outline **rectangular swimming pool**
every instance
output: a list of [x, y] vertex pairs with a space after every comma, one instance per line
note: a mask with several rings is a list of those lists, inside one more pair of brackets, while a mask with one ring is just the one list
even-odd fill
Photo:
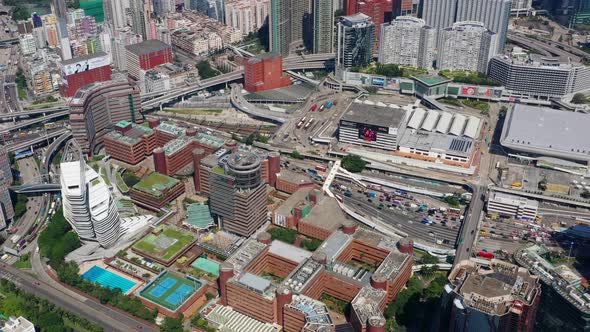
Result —
[[136, 283], [130, 280], [109, 271], [100, 267], [95, 265], [83, 274], [82, 277], [83, 279], [88, 280], [94, 283], [99, 283], [103, 287], [112, 289], [119, 288], [124, 294], [134, 287], [135, 287]]

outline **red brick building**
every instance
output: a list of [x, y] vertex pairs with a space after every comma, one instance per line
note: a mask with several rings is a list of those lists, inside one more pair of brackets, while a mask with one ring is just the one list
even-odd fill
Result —
[[362, 13], [370, 17], [375, 26], [374, 35], [374, 45], [373, 52], [378, 54], [379, 46], [379, 42], [381, 25], [383, 24], [386, 16], [391, 17], [392, 8], [393, 8], [392, 0], [348, 0], [347, 2], [346, 15], [353, 15], [358, 13]]
[[[186, 131], [186, 135], [168, 142], [161, 148], [154, 150], [154, 161], [155, 169], [158, 173], [174, 176], [188, 166], [193, 164], [193, 150], [198, 149], [202, 149], [204, 155], [209, 155], [224, 145], [224, 140], [214, 136], [198, 133], [194, 130], [190, 129]], [[156, 142], [159, 133], [156, 130]]]
[[134, 165], [144, 160], [146, 156], [151, 155], [156, 146], [156, 141], [154, 131], [147, 127], [133, 124], [126, 121], [121, 121], [115, 125], [114, 130], [104, 136], [104, 142], [106, 154], [117, 160], [119, 160], [129, 164]]
[[179, 196], [184, 193], [185, 189], [183, 183], [177, 179], [173, 178], [154, 172], [149, 175], [130, 189], [130, 196], [133, 202], [138, 205], [147, 209], [158, 211], [168, 203], [175, 199]]
[[140, 76], [140, 70], [148, 70], [160, 65], [173, 62], [173, 58], [171, 46], [159, 40], [153, 39], [154, 40], [149, 40], [139, 43], [126, 46], [126, 52], [128, 71], [129, 76], [136, 80], [138, 80]]
[[60, 87], [60, 92], [63, 97], [73, 97], [80, 88], [92, 83], [111, 80], [112, 72], [108, 55], [103, 52], [97, 52], [97, 53], [64, 61], [61, 64], [61, 74], [63, 83]]
[[245, 83], [244, 86], [247, 91], [252, 92], [261, 91], [280, 88], [288, 86], [291, 84], [289, 76], [283, 73], [283, 61], [282, 56], [271, 53], [266, 54], [250, 58], [246, 62], [244, 66]]

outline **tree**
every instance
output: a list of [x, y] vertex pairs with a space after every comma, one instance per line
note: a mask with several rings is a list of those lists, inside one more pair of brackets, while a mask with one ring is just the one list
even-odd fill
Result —
[[586, 96], [584, 94], [580, 93], [576, 93], [573, 97], [572, 99], [572, 103], [577, 104], [584, 104], [586, 100]]
[[126, 185], [130, 188], [134, 186], [136, 184], [140, 182], [140, 178], [136, 176], [133, 172], [130, 171], [126, 171], [123, 176], [123, 179]]
[[178, 318], [165, 317], [165, 318], [162, 325], [161, 326], [160, 331], [165, 332], [182, 332], [184, 331], [183, 326], [183, 321], [184, 317], [182, 313], [181, 313]]
[[218, 71], [213, 69], [210, 64], [209, 61], [205, 60], [200, 62], [199, 62], [196, 67], [197, 67], [201, 79], [206, 79], [214, 77], [220, 74], [219, 73]]
[[538, 182], [538, 189], [543, 191], [547, 190], [547, 186], [548, 182], [546, 178], [542, 179], [542, 180]]
[[342, 167], [343, 167], [348, 171], [354, 173], [359, 173], [363, 171], [364, 170], [367, 163], [362, 158], [357, 155], [348, 155], [343, 158], [342, 159]]
[[420, 262], [422, 264], [437, 264], [439, 261], [439, 259], [429, 253], [427, 253], [421, 257]]
[[294, 159], [298, 159], [300, 160], [304, 158], [302, 154], [295, 150], [293, 150], [290, 155], [290, 157]]

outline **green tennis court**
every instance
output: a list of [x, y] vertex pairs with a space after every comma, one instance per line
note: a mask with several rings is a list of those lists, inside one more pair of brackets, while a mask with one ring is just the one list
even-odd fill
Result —
[[202, 270], [216, 276], [219, 276], [219, 268], [220, 264], [216, 262], [203, 257], [199, 257], [190, 265], [193, 267]]
[[177, 309], [203, 285], [196, 279], [187, 277], [185, 278], [168, 272], [164, 272], [154, 280], [144, 287], [140, 292], [140, 296], [153, 302], [163, 307], [173, 311]]

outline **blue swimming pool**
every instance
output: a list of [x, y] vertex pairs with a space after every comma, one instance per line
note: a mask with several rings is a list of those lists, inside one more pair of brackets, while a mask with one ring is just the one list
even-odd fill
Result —
[[130, 280], [113, 273], [102, 268], [98, 266], [94, 266], [82, 275], [83, 279], [98, 283], [103, 287], [113, 289], [118, 288], [124, 293], [126, 293], [136, 285], [136, 283]]

